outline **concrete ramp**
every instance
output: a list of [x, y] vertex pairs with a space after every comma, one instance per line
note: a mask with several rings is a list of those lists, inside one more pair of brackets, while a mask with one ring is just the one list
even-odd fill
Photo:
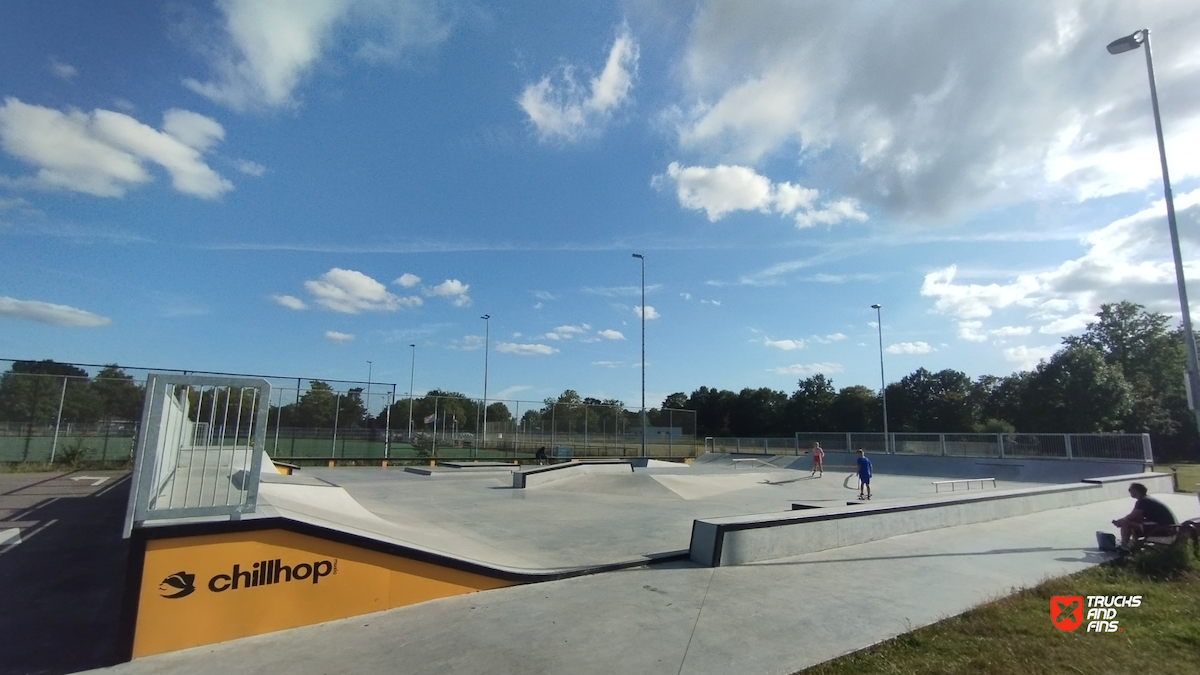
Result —
[[879, 540], [899, 535], [983, 522], [1126, 497], [1129, 483], [1140, 482], [1152, 493], [1173, 491], [1172, 476], [1160, 473], [1145, 473], [1092, 479], [1076, 484], [1044, 486], [946, 496], [903, 503], [873, 504], [818, 509], [804, 508], [784, 513], [725, 517], [696, 520], [693, 527], [689, 556], [695, 563], [711, 567], [753, 563]]
[[587, 474], [633, 474], [633, 466], [628, 461], [620, 460], [600, 460], [598, 461], [575, 461], [546, 466], [542, 466], [512, 473], [513, 480], [512, 487], [516, 489], [535, 488], [549, 483]]
[[654, 476], [632, 473], [620, 474], [584, 474], [572, 476], [540, 487], [541, 491], [557, 491], [629, 499], [637, 499], [676, 500], [681, 499], [680, 495], [665, 486]]
[[652, 478], [675, 494], [686, 500], [702, 499], [768, 483], [778, 479], [779, 473], [748, 472], [740, 474], [691, 475], [671, 475], [661, 474], [653, 475]]

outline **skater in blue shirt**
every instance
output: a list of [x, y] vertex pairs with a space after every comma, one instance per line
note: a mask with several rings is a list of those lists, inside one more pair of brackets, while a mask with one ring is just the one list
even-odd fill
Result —
[[870, 481], [872, 474], [872, 464], [870, 460], [866, 458], [863, 449], [857, 450], [857, 474], [860, 481], [860, 500], [867, 500], [871, 499], [871, 490]]

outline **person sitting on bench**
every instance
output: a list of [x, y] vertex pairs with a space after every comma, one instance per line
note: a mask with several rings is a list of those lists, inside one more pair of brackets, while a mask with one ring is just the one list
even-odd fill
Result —
[[1112, 525], [1119, 527], [1121, 535], [1120, 550], [1129, 551], [1131, 539], [1144, 537], [1153, 533], [1155, 529], [1161, 526], [1175, 525], [1177, 521], [1168, 507], [1160, 501], [1147, 496], [1147, 488], [1141, 483], [1131, 483], [1128, 489], [1130, 496], [1136, 500], [1133, 510], [1127, 516], [1112, 521]]

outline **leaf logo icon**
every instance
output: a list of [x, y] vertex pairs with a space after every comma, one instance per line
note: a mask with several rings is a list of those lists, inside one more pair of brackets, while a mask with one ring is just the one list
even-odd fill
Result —
[[185, 597], [195, 592], [194, 580], [196, 575], [181, 571], [173, 574], [165, 578], [159, 586], [159, 590], [164, 598], [174, 599]]

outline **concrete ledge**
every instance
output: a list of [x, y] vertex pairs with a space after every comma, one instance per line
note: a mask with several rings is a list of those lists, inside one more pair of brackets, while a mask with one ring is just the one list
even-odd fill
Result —
[[428, 477], [476, 477], [488, 475], [500, 477], [510, 475], [519, 469], [518, 466], [509, 464], [506, 469], [502, 466], [498, 467], [483, 467], [472, 469], [459, 469], [443, 467], [418, 467], [409, 466], [404, 468], [405, 472]]
[[589, 474], [618, 474], [633, 473], [634, 468], [628, 461], [620, 460], [601, 460], [582, 462], [568, 462], [554, 465], [542, 466], [522, 471], [513, 472], [513, 488], [521, 489], [533, 487], [575, 476]]
[[488, 469], [493, 470], [501, 468], [505, 468], [516, 471], [520, 467], [512, 462], [478, 461], [465, 462], [459, 461], [438, 461], [436, 466], [463, 470], [482, 469]]
[[751, 563], [873, 541], [898, 535], [995, 520], [1043, 511], [1117, 499], [1125, 495], [1129, 483], [1142, 482], [1152, 492], [1170, 492], [1172, 488], [1170, 474], [1150, 473], [1110, 478], [1105, 483], [1094, 482], [1015, 489], [984, 493], [951, 495], [914, 502], [799, 510], [780, 513], [713, 518], [694, 521], [689, 555], [693, 562], [710, 567]]

